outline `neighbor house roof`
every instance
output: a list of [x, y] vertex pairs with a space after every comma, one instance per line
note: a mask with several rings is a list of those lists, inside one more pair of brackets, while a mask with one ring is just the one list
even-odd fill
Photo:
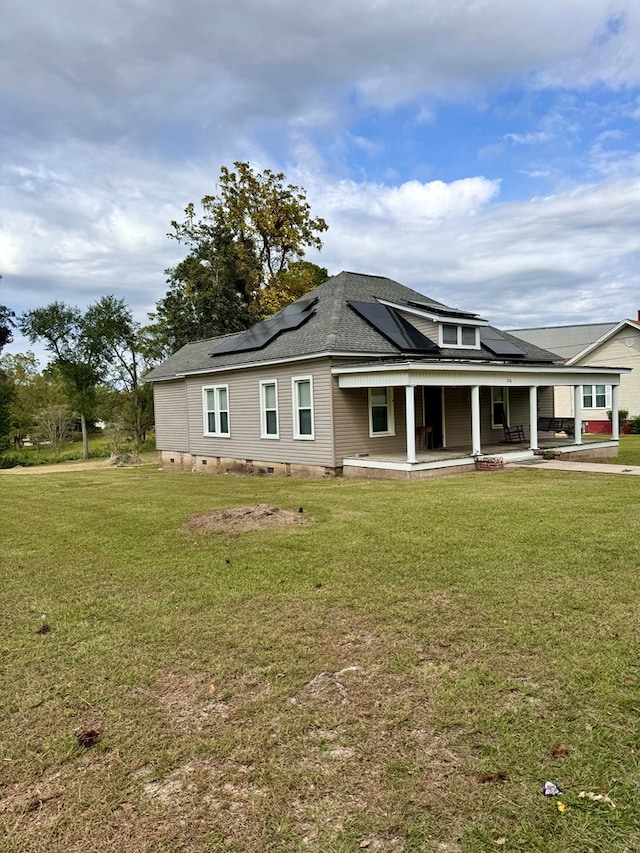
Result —
[[[342, 271], [268, 320], [253, 327], [251, 331], [194, 342], [183, 347], [144, 377], [148, 381], [161, 381], [189, 374], [311, 357], [323, 354], [394, 360], [400, 357], [424, 360], [489, 361], [509, 362], [509, 356], [496, 357], [484, 344], [480, 350], [441, 347], [421, 336], [426, 343], [419, 354], [394, 343], [373, 324], [365, 319], [366, 303], [395, 305], [408, 310], [414, 308], [446, 318], [448, 322], [475, 323], [492, 330], [478, 315], [447, 306], [388, 278]], [[494, 330], [500, 338], [518, 346], [521, 354], [511, 360], [521, 363], [547, 364], [557, 360], [553, 354], [534, 344], [521, 341], [507, 333]], [[253, 349], [246, 349], [247, 335], [251, 336]]]
[[586, 324], [511, 330], [511, 333], [525, 341], [545, 348], [557, 354], [569, 364], [573, 364], [578, 360], [594, 350], [626, 327], [640, 331], [640, 321], [625, 319], [615, 323], [608, 323]]
[[511, 329], [510, 333], [524, 341], [546, 349], [556, 354], [563, 360], [567, 360], [576, 356], [617, 326], [617, 323], [596, 323], [559, 326], [553, 326], [518, 329]]

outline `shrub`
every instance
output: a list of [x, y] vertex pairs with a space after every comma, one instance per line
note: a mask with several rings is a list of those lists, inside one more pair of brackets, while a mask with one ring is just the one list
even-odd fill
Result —
[[[629, 413], [628, 409], [624, 409], [620, 408], [618, 411], [618, 421], [620, 426], [628, 420]], [[612, 410], [607, 410], [607, 415], [610, 421], [612, 419]]]
[[628, 419], [628, 423], [631, 434], [640, 434], [640, 416], [636, 416]]

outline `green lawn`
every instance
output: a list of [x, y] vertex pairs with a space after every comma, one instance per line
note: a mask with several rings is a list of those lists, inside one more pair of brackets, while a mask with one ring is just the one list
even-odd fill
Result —
[[[319, 481], [168, 474], [152, 467], [22, 476], [0, 473], [2, 520], [0, 644], [0, 852], [105, 851], [465, 851], [632, 851], [640, 849], [640, 675], [638, 602], [640, 591], [640, 482], [637, 478], [521, 469], [408, 483], [333, 480]], [[187, 532], [182, 526], [191, 515], [205, 510], [258, 504], [303, 510], [309, 524], [236, 534]], [[564, 812], [540, 791], [547, 779], [561, 786]], [[77, 741], [81, 730], [100, 732], [100, 742], [85, 749]], [[609, 796], [616, 807], [577, 796], [582, 791]]]
[[605, 461], [608, 461], [624, 465], [640, 465], [640, 435], [620, 435], [619, 456]]

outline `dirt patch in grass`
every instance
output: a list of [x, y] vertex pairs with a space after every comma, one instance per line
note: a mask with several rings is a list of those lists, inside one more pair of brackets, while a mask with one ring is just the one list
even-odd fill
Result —
[[304, 525], [311, 522], [301, 506], [298, 510], [287, 509], [262, 504], [254, 506], [236, 507], [200, 512], [193, 515], [185, 522], [184, 529], [197, 532], [227, 532], [239, 533], [264, 529], [294, 525]]
[[206, 676], [183, 675], [173, 672], [163, 674], [156, 684], [154, 692], [159, 704], [166, 714], [171, 728], [179, 732], [202, 732], [214, 726], [218, 721], [228, 719], [231, 711], [228, 703], [218, 699], [216, 685]]

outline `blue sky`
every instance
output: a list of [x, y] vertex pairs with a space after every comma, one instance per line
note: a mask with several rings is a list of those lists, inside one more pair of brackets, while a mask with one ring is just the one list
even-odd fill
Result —
[[[285, 172], [288, 180], [305, 187], [313, 211], [329, 223], [321, 255], [308, 255], [334, 273], [344, 269], [387, 275], [441, 301], [480, 312], [501, 327], [620, 320], [640, 309], [640, 5], [637, 0], [537, 0], [330, 0], [310, 6], [297, 0], [113, 0], [108, 5], [96, 0], [5, 0], [0, 52], [0, 301], [19, 312], [59, 299], [82, 307], [109, 292], [126, 299], [141, 322], [165, 292], [164, 269], [180, 259], [180, 247], [165, 237], [171, 219], [178, 218], [186, 204], [214, 191], [219, 168], [239, 160]], [[19, 336], [9, 351], [27, 348]]]

